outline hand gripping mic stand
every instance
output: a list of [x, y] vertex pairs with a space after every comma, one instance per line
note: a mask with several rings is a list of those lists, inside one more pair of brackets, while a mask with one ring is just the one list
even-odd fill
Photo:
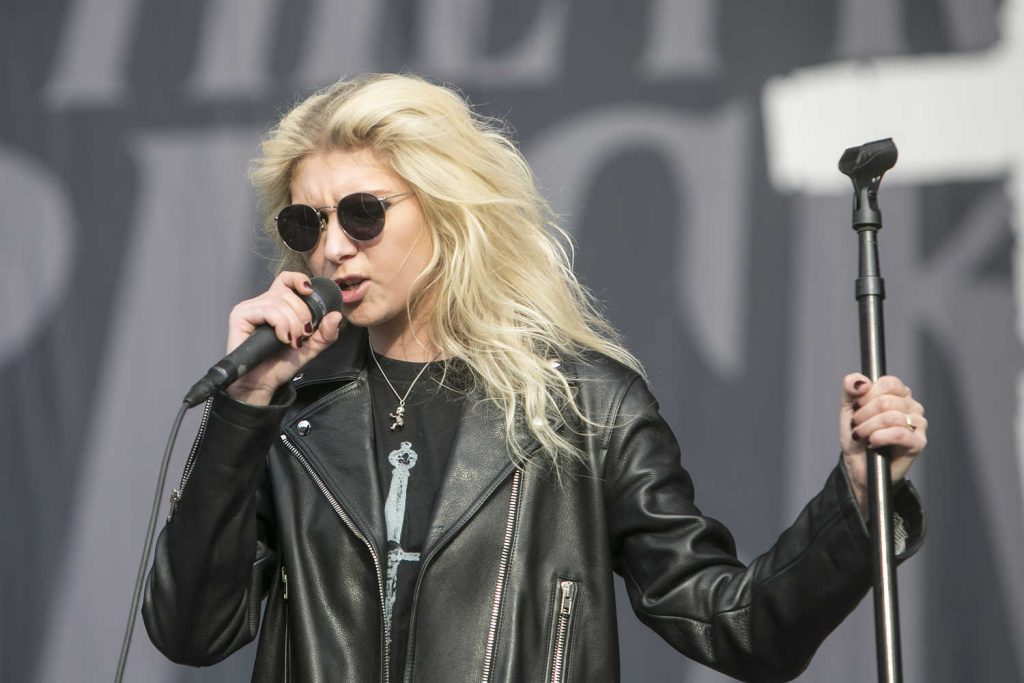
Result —
[[[856, 296], [859, 312], [861, 358], [862, 372], [874, 381], [886, 373], [883, 312], [884, 281], [880, 274], [878, 259], [877, 233], [882, 227], [881, 213], [877, 203], [877, 193], [883, 174], [896, 164], [898, 150], [890, 137], [845, 150], [838, 164], [840, 171], [852, 180], [854, 191], [852, 228], [859, 234], [859, 270], [856, 282]], [[902, 679], [899, 635], [897, 586], [895, 570], [891, 500], [891, 481], [887, 448], [880, 452], [870, 448], [866, 451], [870, 511], [869, 526], [873, 547], [873, 578], [878, 680], [888, 683], [896, 683]]]

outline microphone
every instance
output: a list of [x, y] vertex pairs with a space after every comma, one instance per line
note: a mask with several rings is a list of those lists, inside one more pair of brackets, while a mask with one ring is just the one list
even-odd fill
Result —
[[[284, 344], [278, 339], [272, 326], [264, 324], [257, 327], [249, 337], [210, 369], [204, 377], [194, 384], [184, 399], [184, 403], [190, 408], [206, 400], [217, 391], [226, 387], [248, 371], [280, 350]], [[301, 297], [312, 315], [312, 325], [315, 330], [327, 313], [341, 310], [342, 298], [339, 286], [331, 279], [324, 277], [314, 277], [310, 281], [313, 290], [311, 294]]]

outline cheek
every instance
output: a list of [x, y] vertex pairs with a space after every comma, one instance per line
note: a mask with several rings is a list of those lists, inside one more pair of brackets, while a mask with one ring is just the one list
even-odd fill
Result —
[[421, 287], [423, 284], [421, 276], [427, 268], [431, 258], [432, 251], [428, 243], [425, 245], [418, 245], [411, 250], [403, 267], [402, 280], [407, 294], [411, 293], [418, 280]]
[[429, 238], [423, 231], [414, 236], [410, 235], [403, 240], [404, 245], [389, 257], [391, 271], [394, 282], [411, 283], [423, 272], [430, 260], [432, 253], [432, 249]]
[[427, 269], [431, 261], [433, 254], [433, 248], [431, 239], [424, 229], [416, 243], [412, 247], [410, 251], [409, 260], [413, 277], [416, 277]]
[[312, 251], [302, 255], [302, 259], [306, 266], [307, 271], [315, 275], [324, 275], [324, 262], [322, 245]]

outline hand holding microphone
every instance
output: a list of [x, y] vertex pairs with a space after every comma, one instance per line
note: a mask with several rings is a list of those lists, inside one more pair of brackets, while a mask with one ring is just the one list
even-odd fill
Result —
[[274, 281], [269, 289], [258, 297], [240, 303], [233, 309], [229, 319], [228, 355], [210, 369], [206, 376], [194, 385], [184, 400], [191, 407], [205, 400], [224, 387], [235, 399], [254, 404], [268, 404], [276, 389], [291, 378], [301, 367], [337, 340], [342, 300], [338, 284], [326, 277], [309, 278], [301, 273], [283, 272]]

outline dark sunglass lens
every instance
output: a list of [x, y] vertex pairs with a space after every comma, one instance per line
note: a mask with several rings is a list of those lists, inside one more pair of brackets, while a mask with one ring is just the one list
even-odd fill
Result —
[[299, 252], [311, 251], [317, 244], [319, 240], [321, 229], [319, 212], [307, 205], [291, 205], [284, 208], [278, 215], [276, 220], [279, 233], [282, 240], [289, 248]]
[[356, 193], [345, 197], [340, 200], [338, 206], [338, 213], [341, 224], [347, 233], [354, 239], [362, 241], [372, 240], [380, 234], [384, 226], [385, 210], [382, 202], [373, 195], [368, 193]]

